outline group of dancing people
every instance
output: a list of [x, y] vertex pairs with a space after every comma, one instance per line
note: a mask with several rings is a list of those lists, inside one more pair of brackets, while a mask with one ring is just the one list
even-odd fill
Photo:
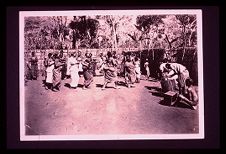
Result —
[[60, 90], [60, 86], [64, 70], [66, 72], [65, 74], [66, 78], [72, 79], [69, 85], [71, 89], [77, 89], [80, 77], [83, 76], [84, 78], [83, 89], [88, 89], [93, 82], [93, 78], [97, 73], [104, 75], [104, 82], [101, 89], [105, 90], [106, 86], [110, 83], [114, 84], [114, 89], [119, 89], [118, 84], [118, 78], [122, 72], [125, 79], [125, 83], [128, 88], [135, 87], [133, 83], [139, 83], [141, 74], [140, 67], [140, 60], [138, 56], [130, 55], [118, 55], [114, 52], [107, 52], [106, 56], [102, 53], [94, 60], [92, 57], [92, 53], [86, 53], [84, 58], [80, 52], [74, 52], [70, 54], [67, 58], [64, 57], [62, 51], [58, 52], [60, 53], [55, 54], [49, 53], [47, 58], [45, 60], [45, 66], [46, 70], [45, 79], [45, 86], [46, 90], [50, 89], [55, 92]]
[[[140, 57], [136, 55], [132, 54], [116, 54], [116, 52], [107, 52], [107, 54], [100, 53], [96, 59], [94, 59], [92, 54], [87, 52], [83, 57], [80, 51], [71, 53], [66, 58], [63, 54], [62, 50], [57, 53], [49, 53], [47, 58], [44, 60], [45, 70], [45, 83], [44, 83], [46, 90], [50, 89], [55, 92], [59, 91], [61, 86], [61, 80], [65, 78], [70, 78], [71, 80], [68, 86], [72, 89], [77, 89], [79, 81], [82, 76], [84, 77], [83, 88], [84, 90], [90, 87], [94, 80], [93, 77], [98, 74], [104, 75], [104, 81], [101, 89], [105, 91], [107, 84], [112, 83], [114, 88], [119, 90], [119, 81], [118, 77], [123, 77], [124, 79], [125, 86], [129, 88], [135, 87], [135, 83], [140, 83], [141, 75]], [[168, 62], [160, 62], [159, 68], [161, 80], [160, 80], [163, 92], [169, 91], [179, 90], [178, 97], [188, 103], [192, 106], [196, 106], [198, 102], [198, 95], [196, 90], [193, 85], [193, 80], [189, 77], [189, 72], [186, 67], [181, 64]], [[35, 70], [37, 66], [37, 59], [32, 52], [32, 56], [30, 59], [31, 74], [31, 79], [37, 79], [37, 74]], [[147, 58], [144, 63], [144, 67], [146, 71], [146, 80], [148, 80], [150, 75], [150, 70], [148, 60]]]

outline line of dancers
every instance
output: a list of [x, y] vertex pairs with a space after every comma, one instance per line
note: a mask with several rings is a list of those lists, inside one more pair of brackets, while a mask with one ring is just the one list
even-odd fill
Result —
[[[82, 76], [84, 77], [83, 88], [84, 90], [90, 87], [94, 80], [94, 75], [100, 75], [104, 76], [104, 81], [101, 89], [105, 90], [108, 84], [113, 84], [113, 88], [119, 89], [119, 78], [123, 76], [125, 86], [129, 88], [135, 87], [135, 83], [140, 83], [141, 74], [140, 63], [140, 57], [132, 54], [116, 54], [116, 52], [109, 52], [105, 55], [102, 53], [97, 56], [99, 57], [93, 58], [92, 53], [86, 53], [84, 57], [82, 55], [80, 51], [69, 54], [67, 58], [63, 55], [63, 51], [54, 54], [50, 53], [49, 52], [48, 57], [44, 61], [46, 74], [45, 75], [45, 86], [46, 90], [50, 89], [55, 92], [59, 91], [61, 86], [61, 80], [65, 78], [70, 78], [71, 80], [68, 86], [72, 89], [77, 89], [79, 81]], [[189, 72], [186, 67], [178, 63], [174, 63], [166, 62], [160, 64], [159, 69], [161, 73], [161, 85], [164, 91], [164, 82], [168, 86], [165, 91], [178, 89], [179, 93], [178, 97], [188, 103], [192, 106], [196, 106], [198, 102], [198, 95], [193, 85], [193, 81], [189, 76]], [[149, 64], [147, 58], [144, 63], [144, 67], [146, 71], [146, 79], [148, 79], [150, 74]], [[37, 59], [33, 58], [32, 59], [37, 61]]]
[[[83, 89], [88, 89], [93, 82], [93, 77], [98, 74], [104, 75], [104, 82], [101, 89], [104, 90], [108, 84], [113, 83], [115, 89], [119, 89], [118, 84], [118, 77], [122, 75], [125, 79], [125, 83], [128, 88], [134, 87], [134, 83], [139, 83], [141, 75], [140, 64], [140, 60], [138, 56], [132, 55], [118, 55], [114, 52], [109, 52], [104, 56], [102, 52], [96, 59], [92, 58], [92, 53], [86, 53], [84, 58], [80, 52], [74, 52], [70, 54], [67, 58], [64, 57], [62, 50], [57, 54], [49, 53], [47, 58], [45, 60], [46, 73], [45, 78], [45, 86], [46, 90], [50, 89], [55, 92], [60, 90], [62, 75], [65, 74], [66, 78], [70, 78], [71, 80], [70, 85], [69, 83], [70, 88], [75, 89], [78, 87], [79, 80], [82, 75], [84, 78]], [[64, 70], [66, 73], [63, 73]]]

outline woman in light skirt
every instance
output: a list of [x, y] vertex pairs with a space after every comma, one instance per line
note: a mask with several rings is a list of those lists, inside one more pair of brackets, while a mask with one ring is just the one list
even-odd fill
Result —
[[79, 72], [78, 74], [79, 70], [79, 63], [76, 59], [76, 54], [74, 53], [71, 58], [70, 60], [69, 67], [71, 78], [70, 88], [72, 88], [76, 89], [78, 85], [79, 79]]

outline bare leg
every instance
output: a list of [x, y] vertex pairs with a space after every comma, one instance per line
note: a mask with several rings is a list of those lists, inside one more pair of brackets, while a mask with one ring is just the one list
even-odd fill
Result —
[[126, 84], [129, 89], [131, 86], [129, 81], [127, 80], [126, 79]]
[[105, 90], [106, 85], [107, 87], [108, 82], [105, 82], [102, 87], [101, 90]]
[[135, 87], [134, 83], [131, 83], [131, 87]]
[[86, 90], [87, 89], [85, 85], [83, 85], [83, 90]]
[[119, 89], [121, 88], [117, 86], [117, 81], [115, 81], [114, 83], [114, 87], [115, 89]]
[[48, 90], [49, 88], [49, 83], [45, 83], [45, 89]]
[[191, 108], [196, 109], [192, 106], [194, 106], [194, 103], [190, 100], [188, 99], [184, 96], [180, 94], [177, 96], [180, 98], [188, 104]]

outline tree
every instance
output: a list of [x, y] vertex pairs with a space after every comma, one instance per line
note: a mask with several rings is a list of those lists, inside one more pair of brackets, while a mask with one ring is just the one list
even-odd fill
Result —
[[83, 47], [92, 48], [97, 47], [98, 43], [97, 40], [97, 32], [99, 25], [99, 21], [88, 16], [89, 17], [84, 16], [80, 16], [78, 17], [74, 16], [74, 20], [71, 21], [69, 25], [69, 27], [73, 30], [73, 34], [72, 47], [74, 48], [78, 48], [78, 45], [76, 45], [76, 42], [80, 42], [80, 46]]
[[106, 23], [107, 23], [111, 30], [112, 42], [112, 46], [116, 51], [117, 49], [117, 48], [118, 44], [117, 46], [118, 41], [117, 34], [117, 29], [119, 24], [120, 18], [123, 18], [119, 16], [107, 15], [102, 17], [104, 18]]
[[[141, 50], [143, 47], [147, 47], [149, 52], [150, 47], [155, 45], [155, 40], [157, 40], [158, 32], [159, 32], [158, 29], [159, 25], [163, 23], [162, 18], [166, 17], [163, 15], [144, 15], [140, 16], [137, 16], [136, 23], [136, 25], [135, 26], [138, 31], [133, 34], [134, 35], [128, 34], [134, 41], [139, 42], [140, 45], [139, 46]], [[153, 59], [154, 57], [154, 50], [153, 52]]]
[[129, 34], [133, 33], [134, 29], [135, 30], [137, 29], [134, 27], [136, 16], [124, 16], [126, 15], [115, 16], [111, 15], [113, 16], [98, 16], [96, 17], [97, 19], [100, 23], [100, 25], [98, 29], [98, 37], [99, 43], [101, 48], [113, 48], [116, 50], [119, 48], [128, 48], [136, 46], [136, 42], [135, 44], [128, 35]]
[[54, 45], [55, 43], [59, 46], [57, 47], [63, 48], [63, 46], [66, 46], [67, 42], [65, 42], [65, 40], [69, 41], [71, 40], [67, 40], [66, 37], [67, 36], [69, 35], [69, 28], [67, 27], [68, 21], [67, 16], [54, 16], [50, 18], [53, 23], [52, 32], [51, 31], [52, 38], [54, 41]]
[[193, 42], [196, 42], [196, 36], [197, 38], [196, 33], [197, 33], [196, 30], [197, 26], [196, 25], [196, 16], [194, 15], [176, 15], [176, 17], [179, 21], [180, 26], [182, 30], [180, 31], [182, 31], [183, 43], [183, 51], [182, 62], [183, 60], [185, 52], [185, 49], [187, 45], [187, 41], [190, 47], [192, 44], [195, 45]]
[[45, 49], [58, 48], [64, 44], [66, 36], [70, 35], [69, 34], [68, 28], [66, 27], [67, 23], [67, 17], [58, 16], [56, 17], [50, 17], [40, 16], [42, 17], [36, 16], [38, 17], [26, 17], [25, 20], [25, 49]]
[[25, 38], [25, 50], [37, 49], [35, 48], [37, 47], [39, 43], [38, 41], [39, 39], [38, 40], [39, 35], [40, 27], [39, 27], [42, 22], [42, 19], [39, 17], [26, 17], [25, 20], [24, 34]]

